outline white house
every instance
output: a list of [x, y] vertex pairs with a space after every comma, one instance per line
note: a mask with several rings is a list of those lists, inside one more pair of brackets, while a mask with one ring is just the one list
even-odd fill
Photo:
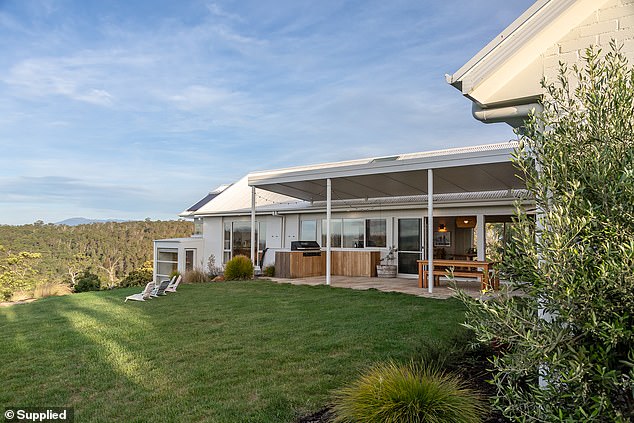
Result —
[[[326, 277], [341, 270], [331, 262], [337, 252], [385, 254], [390, 246], [397, 247], [398, 274], [405, 277], [416, 274], [416, 260], [426, 258], [431, 262], [436, 257], [458, 257], [474, 254], [481, 260], [486, 258], [487, 226], [507, 224], [523, 188], [510, 160], [513, 142], [448, 150], [397, 155], [252, 173], [232, 185], [221, 187], [181, 214], [195, 220], [196, 232], [191, 238], [155, 241], [155, 278], [164, 278], [172, 271], [205, 266], [211, 254], [220, 266], [237, 254], [248, 255], [259, 266], [275, 265], [275, 252], [289, 249], [293, 240], [316, 240], [326, 252]], [[577, 64], [589, 44], [607, 48], [610, 40], [615, 40], [629, 59], [634, 59], [634, 0], [539, 0], [455, 73], [446, 77], [448, 82], [473, 102], [473, 117], [486, 123], [505, 122], [518, 128], [531, 110], [539, 110], [542, 93], [541, 80], [555, 78], [560, 61]], [[429, 290], [434, 287], [430, 271]]]
[[515, 127], [521, 126], [531, 110], [540, 109], [539, 102], [543, 93], [541, 82], [542, 78], [552, 81], [556, 79], [561, 61], [570, 65], [579, 64], [587, 48], [592, 44], [608, 51], [610, 41], [615, 40], [631, 63], [634, 59], [634, 0], [539, 0], [457, 71], [453, 74], [446, 76], [447, 81], [473, 102], [472, 111], [475, 118], [486, 123], [505, 122]]
[[[289, 250], [292, 241], [303, 240], [317, 241], [326, 253], [346, 252], [350, 255], [375, 252], [374, 256], [385, 256], [390, 246], [397, 248], [396, 261], [399, 275], [405, 277], [418, 275], [416, 261], [423, 258], [464, 258], [471, 255], [483, 260], [486, 255], [485, 228], [489, 225], [504, 225], [510, 222], [515, 203], [523, 192], [523, 185], [510, 160], [516, 143], [507, 142], [496, 144], [371, 158], [251, 173], [235, 183], [221, 188], [179, 215], [195, 219], [196, 233], [190, 238], [155, 241], [155, 260], [156, 278], [165, 278], [174, 269], [182, 271], [196, 267], [205, 268], [211, 254], [215, 257], [217, 265], [222, 265], [237, 254], [249, 256], [261, 267], [275, 265], [276, 252]], [[374, 273], [373, 269], [356, 270], [368, 276]], [[331, 228], [330, 247], [327, 238], [328, 220]], [[325, 273], [337, 274], [336, 267]]]

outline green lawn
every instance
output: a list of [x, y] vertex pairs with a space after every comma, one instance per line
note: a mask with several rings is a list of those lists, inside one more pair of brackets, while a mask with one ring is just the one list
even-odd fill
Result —
[[388, 358], [406, 360], [419, 354], [424, 345], [434, 342], [448, 345], [453, 336], [462, 332], [463, 308], [457, 300], [432, 300], [401, 294], [319, 287], [282, 285], [259, 281], [180, 286], [178, 293], [145, 302], [123, 302], [124, 297], [141, 289], [135, 288], [43, 299], [30, 304], [0, 308], [0, 406], [74, 406], [76, 421], [134, 421], [291, 422], [299, 416], [318, 410], [328, 403], [332, 390], [348, 382], [371, 363]]

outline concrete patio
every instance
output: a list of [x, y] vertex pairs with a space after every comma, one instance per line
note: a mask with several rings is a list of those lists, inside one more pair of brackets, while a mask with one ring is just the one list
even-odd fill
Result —
[[[394, 278], [360, 277], [332, 276], [331, 281], [332, 287], [362, 290], [374, 289], [386, 292], [397, 292], [429, 298], [440, 299], [448, 299], [456, 294], [448, 286], [454, 283], [442, 278], [439, 286], [435, 286], [431, 295], [426, 288], [418, 288], [417, 279]], [[296, 285], [325, 285], [325, 276], [310, 277], [294, 279], [274, 278], [269, 278], [273, 281], [279, 283], [286, 283]], [[474, 298], [479, 298], [483, 296], [480, 290], [480, 285], [478, 281], [474, 280], [461, 280], [459, 279], [454, 282], [458, 288], [464, 291]], [[485, 295], [490, 298], [490, 292]]]

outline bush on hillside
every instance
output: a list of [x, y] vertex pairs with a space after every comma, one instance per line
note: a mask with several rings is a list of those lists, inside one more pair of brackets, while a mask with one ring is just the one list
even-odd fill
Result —
[[137, 269], [130, 272], [120, 283], [120, 287], [144, 286], [153, 279], [153, 273], [152, 269]]
[[69, 285], [55, 282], [45, 282], [37, 285], [34, 290], [33, 295], [34, 298], [45, 298], [51, 296], [60, 296], [72, 294], [72, 290]]
[[84, 270], [77, 278], [77, 282], [74, 288], [75, 292], [98, 291], [101, 286], [101, 282], [98, 275], [92, 273], [88, 270]]
[[335, 416], [335, 422], [351, 423], [356, 422], [372, 423], [395, 422], [466, 423], [480, 423], [485, 410], [481, 397], [456, 376], [426, 365], [412, 363], [401, 365], [391, 361], [378, 364], [364, 373], [350, 385], [338, 390], [335, 394], [333, 409]]
[[225, 280], [246, 280], [253, 279], [254, 271], [254, 267], [250, 259], [243, 255], [237, 255], [230, 260], [225, 266], [224, 275]]

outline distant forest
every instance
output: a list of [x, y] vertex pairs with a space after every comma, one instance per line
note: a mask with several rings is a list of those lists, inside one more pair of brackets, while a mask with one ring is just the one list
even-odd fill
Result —
[[188, 221], [145, 221], [95, 223], [73, 226], [38, 223], [18, 226], [0, 225], [0, 255], [4, 256], [5, 260], [25, 252], [39, 254], [38, 258], [29, 262], [32, 268], [31, 277], [35, 283], [46, 282], [55, 282], [64, 283], [69, 282], [81, 272], [88, 270], [97, 275], [109, 285], [113, 286], [132, 271], [139, 268], [153, 256], [153, 239], [191, 236], [193, 229], [193, 223]]

